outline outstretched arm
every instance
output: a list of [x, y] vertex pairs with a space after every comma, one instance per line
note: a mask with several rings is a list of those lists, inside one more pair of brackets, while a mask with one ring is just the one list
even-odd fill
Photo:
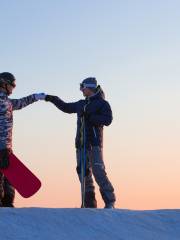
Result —
[[44, 100], [46, 95], [43, 93], [39, 93], [41, 94], [33, 94], [23, 98], [19, 99], [10, 99], [11, 102], [13, 107], [13, 110], [18, 110], [23, 108], [39, 100]]
[[29, 95], [29, 96], [18, 99], [8, 99], [11, 101], [13, 108], [13, 110], [18, 110], [23, 108], [29, 105], [30, 104], [31, 104], [38, 101], [39, 100], [44, 100], [46, 96], [44, 93], [34, 93], [36, 94]]
[[59, 98], [60, 97], [50, 95], [46, 95], [46, 96], [45, 100], [50, 102], [54, 104], [57, 108], [66, 113], [77, 113], [77, 108], [78, 102], [68, 103], [65, 102]]

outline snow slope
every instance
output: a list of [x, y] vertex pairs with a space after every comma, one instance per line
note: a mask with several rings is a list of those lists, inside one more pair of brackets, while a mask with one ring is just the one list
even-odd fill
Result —
[[54, 240], [97, 240], [95, 239], [104, 240], [149, 240], [180, 240], [180, 210], [133, 211], [116, 209], [114, 210], [106, 209], [108, 210], [100, 209], [60, 209], [38, 208], [20, 208], [18, 209], [0, 208], [0, 240]]

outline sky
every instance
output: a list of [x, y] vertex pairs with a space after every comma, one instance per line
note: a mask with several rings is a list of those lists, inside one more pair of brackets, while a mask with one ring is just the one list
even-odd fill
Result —
[[[95, 77], [106, 93], [106, 98], [111, 105], [113, 113], [113, 123], [108, 127], [104, 127], [104, 159], [108, 176], [114, 186], [117, 199], [116, 207], [128, 209], [146, 209], [179, 208], [180, 196], [180, 179], [179, 175], [180, 163], [180, 152], [179, 148], [180, 136], [180, 114], [179, 110], [180, 98], [179, 94], [180, 84], [179, 77], [180, 45], [179, 14], [180, 2], [175, 0], [154, 0], [150, 1], [142, 0], [113, 1], [101, 0], [85, 1], [81, 0], [71, 1], [60, 0], [44, 1], [0, 0], [0, 25], [1, 33], [0, 50], [1, 54], [0, 63], [0, 72], [8, 71], [14, 74], [17, 80], [17, 86], [11, 98], [20, 98], [33, 93], [43, 92], [56, 95], [68, 103], [84, 98], [79, 90], [79, 83], [85, 78], [91, 76]], [[22, 110], [14, 112], [13, 149], [15, 153], [42, 181], [42, 188], [37, 194], [29, 199], [23, 199], [20, 195], [16, 195], [15, 205], [19, 207], [28, 206], [51, 207], [79, 207], [81, 202], [80, 187], [75, 169], [76, 165], [74, 142], [76, 130], [76, 115], [63, 113], [50, 103], [42, 101], [34, 104]], [[96, 191], [99, 208], [104, 206], [96, 184]]]

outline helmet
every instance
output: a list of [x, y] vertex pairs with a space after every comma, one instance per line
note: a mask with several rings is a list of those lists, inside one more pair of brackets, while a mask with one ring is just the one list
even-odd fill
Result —
[[83, 83], [80, 83], [80, 89], [82, 90], [84, 88], [88, 88], [93, 89], [93, 90], [97, 88], [97, 82], [96, 78], [92, 77], [89, 77], [85, 79], [81, 82]]
[[5, 84], [9, 84], [13, 86], [14, 87], [15, 86], [14, 81], [16, 80], [13, 74], [12, 74], [8, 72], [2, 72], [4, 73], [0, 73], [0, 84], [4, 84], [3, 83]]

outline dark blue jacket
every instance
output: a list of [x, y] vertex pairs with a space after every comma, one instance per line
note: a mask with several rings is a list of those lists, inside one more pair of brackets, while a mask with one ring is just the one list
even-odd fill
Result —
[[104, 98], [103, 92], [99, 91], [96, 94], [91, 97], [87, 98], [84, 100], [80, 100], [76, 102], [70, 103], [66, 103], [59, 98], [55, 96], [50, 96], [52, 97], [48, 100], [50, 101], [58, 108], [62, 111], [68, 113], [77, 113], [77, 130], [75, 143], [77, 149], [81, 147], [80, 139], [81, 135], [81, 118], [84, 107], [85, 107], [86, 111], [85, 119], [86, 139], [86, 147], [89, 148], [93, 146], [98, 146], [102, 147], [103, 145], [103, 125], [107, 126], [111, 124], [112, 120], [112, 113], [111, 108], [109, 104]]

